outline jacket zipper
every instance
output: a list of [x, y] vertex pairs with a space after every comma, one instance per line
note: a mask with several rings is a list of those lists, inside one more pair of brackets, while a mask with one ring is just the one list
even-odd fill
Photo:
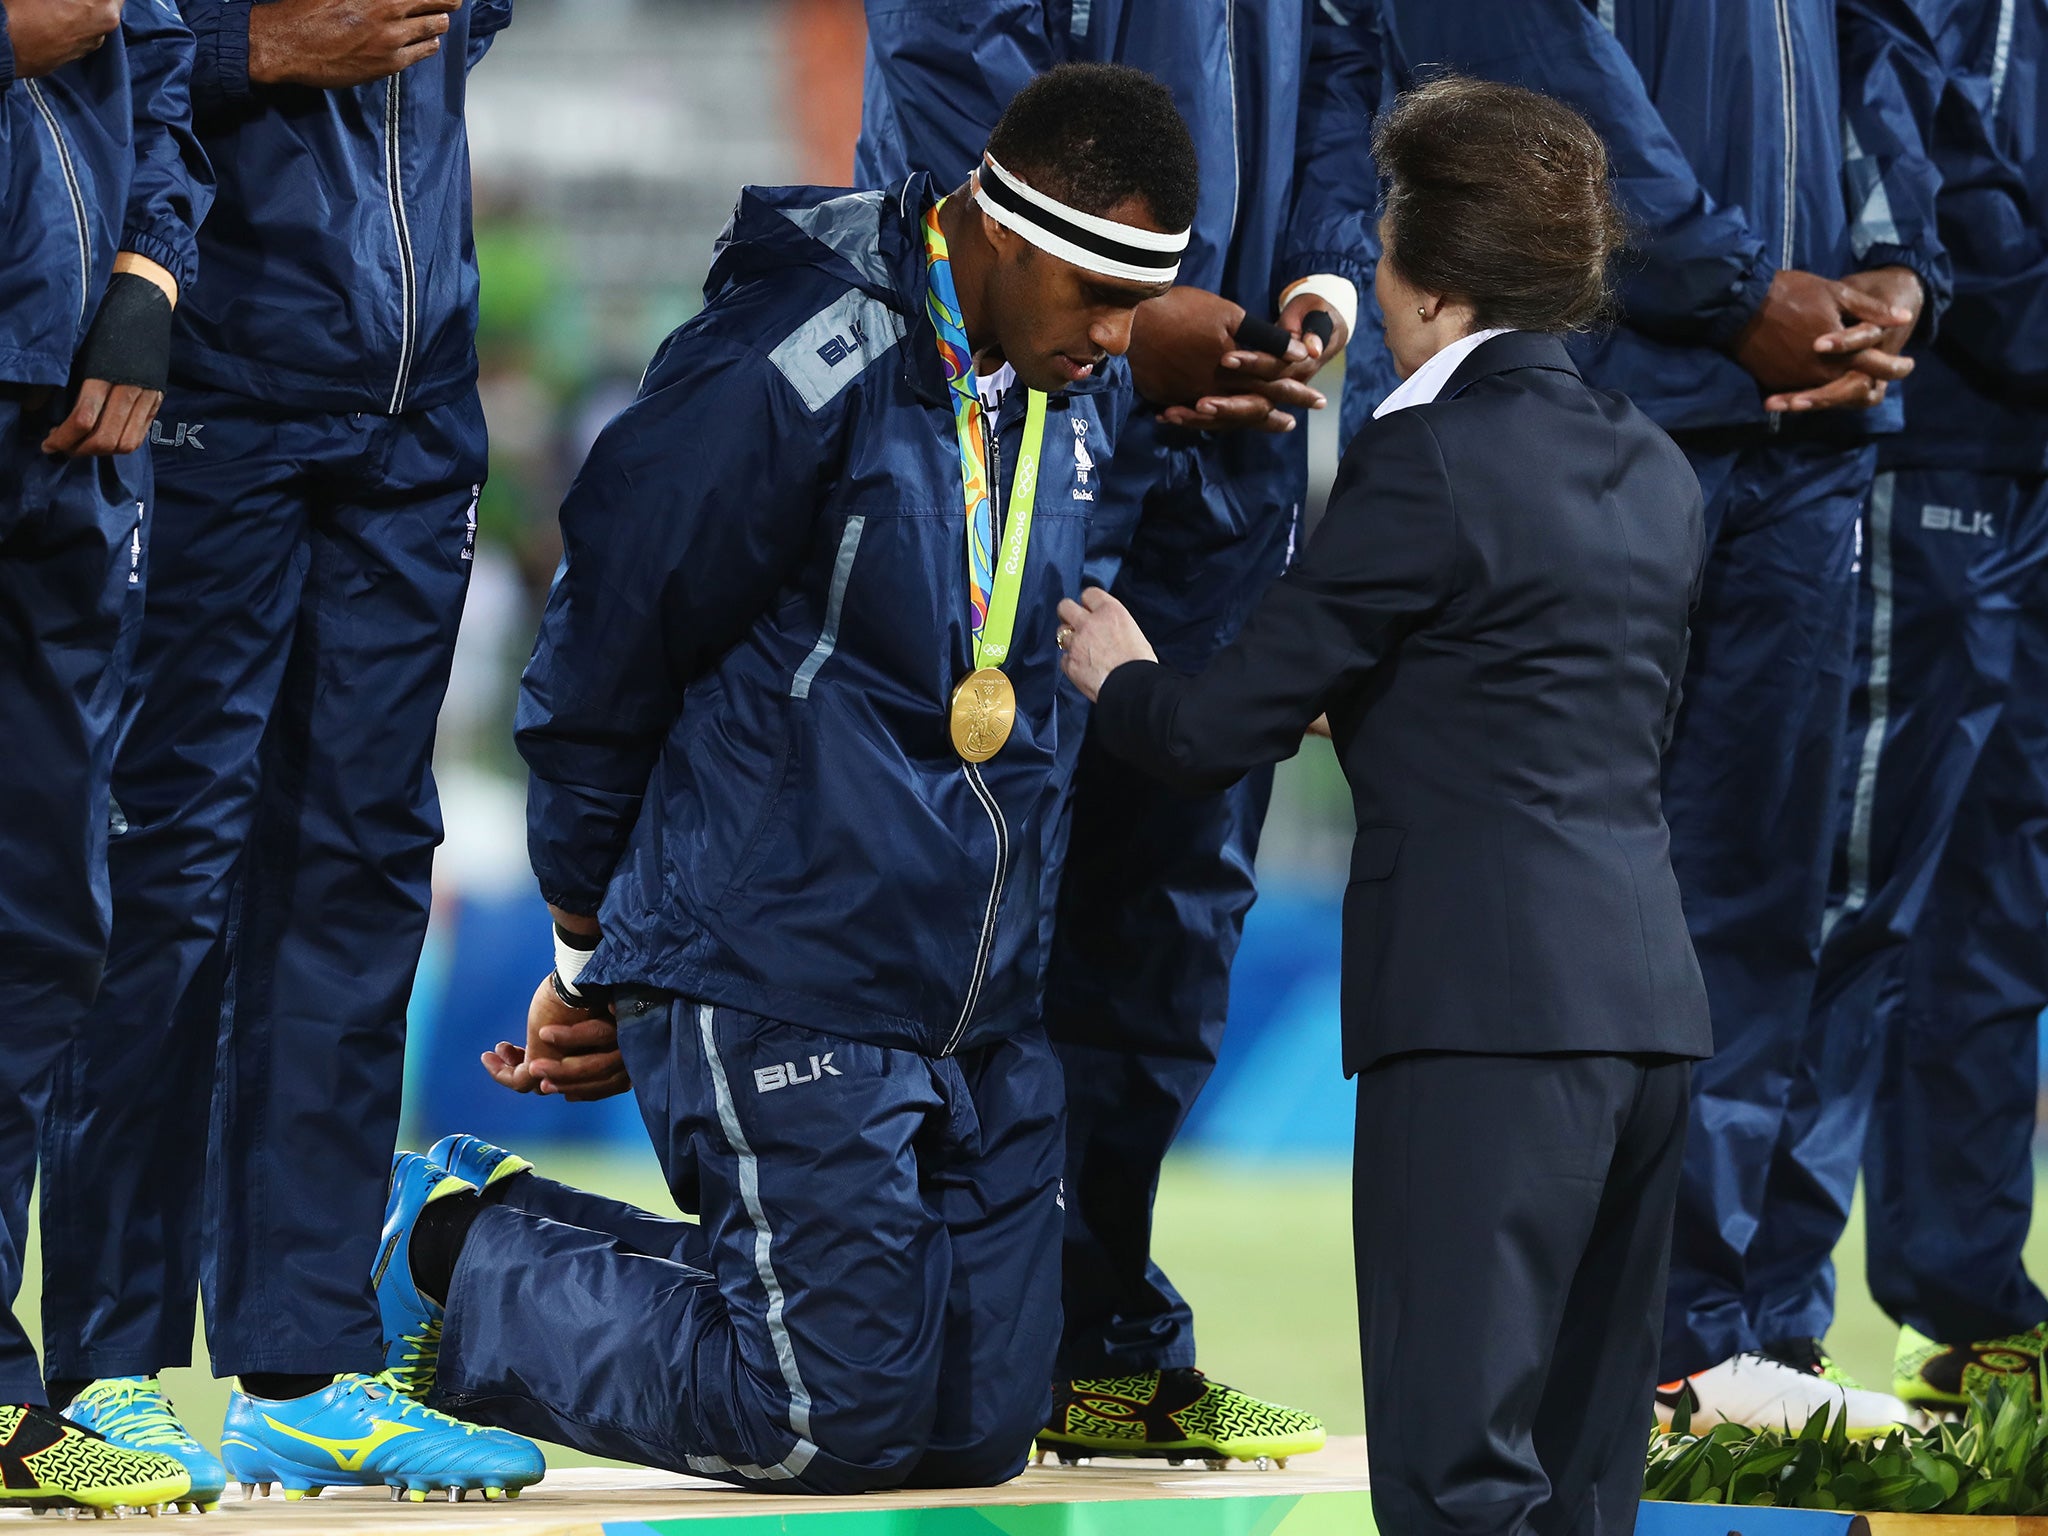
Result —
[[398, 414], [404, 406], [415, 344], [416, 270], [408, 223], [404, 209], [400, 133], [401, 118], [402, 74], [390, 76], [387, 87], [387, 105], [385, 114], [387, 195], [401, 262], [401, 346], [398, 366], [388, 408], [390, 414]]
[[[969, 1026], [985, 983], [1008, 866], [1008, 829], [1000, 807], [982, 776], [979, 764], [963, 762], [962, 772], [990, 820], [996, 839], [996, 855], [990, 890], [966, 996], [956, 1024], [940, 1055], [952, 1056]], [[992, 562], [1001, 538], [1002, 512], [1000, 442], [991, 411], [983, 409], [984, 439], [988, 454], [991, 509]]]
[[988, 815], [996, 835], [996, 858], [992, 881], [969, 987], [957, 1022], [941, 1053], [949, 1057], [955, 1052], [968, 1027], [982, 992], [993, 947], [997, 917], [1007, 878], [1008, 852], [1007, 826], [995, 798], [983, 779], [978, 764], [962, 763], [963, 774]]
[[80, 323], [85, 322], [90, 291], [90, 253], [86, 207], [70, 151], [59, 124], [37, 81], [29, 80], [24, 84], [53, 140], [71, 203], [76, 226], [80, 273]]
[[2015, 16], [2014, 0], [2000, 0], [1994, 43], [1994, 50], [1990, 76], [1990, 95], [1991, 115], [1995, 119], [2001, 107], [2009, 66]]
[[1233, 150], [1232, 161], [1232, 204], [1228, 234], [1229, 240], [1234, 243], [1241, 199], [1242, 157], [1237, 91], [1234, 26], [1234, 0], [1223, 0], [1226, 35], [1226, 59], [1228, 72]]
[[1791, 31], [1790, 0], [1776, 0], [1776, 9], [1785, 136], [1784, 183], [1784, 209], [1782, 225], [1780, 267], [1793, 266], [1797, 175], [1798, 132], [1796, 86]]

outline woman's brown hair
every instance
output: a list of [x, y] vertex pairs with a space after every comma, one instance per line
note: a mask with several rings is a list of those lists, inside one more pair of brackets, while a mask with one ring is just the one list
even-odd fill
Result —
[[1611, 301], [1610, 260], [1627, 241], [1626, 223], [1613, 197], [1608, 157], [1599, 135], [1580, 114], [1556, 99], [1520, 87], [1445, 75], [1404, 93], [1374, 131], [1374, 152], [1383, 182], [1382, 227], [1390, 261], [1413, 286], [1472, 304], [1479, 328], [1505, 327], [1555, 333], [1587, 330], [1605, 318]]

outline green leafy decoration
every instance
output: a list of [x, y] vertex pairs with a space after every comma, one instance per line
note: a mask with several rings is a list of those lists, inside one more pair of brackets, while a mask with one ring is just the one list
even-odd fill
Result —
[[1652, 1437], [1646, 1466], [1645, 1497], [1685, 1502], [1897, 1513], [1985, 1514], [2015, 1516], [2048, 1514], [2048, 1418], [2028, 1393], [1996, 1385], [1972, 1401], [1961, 1423], [1945, 1422], [1924, 1430], [1902, 1426], [1874, 1439], [1850, 1439], [1846, 1412], [1817, 1414], [1796, 1432], [1721, 1424], [1694, 1435], [1686, 1408], [1677, 1410], [1671, 1430]]

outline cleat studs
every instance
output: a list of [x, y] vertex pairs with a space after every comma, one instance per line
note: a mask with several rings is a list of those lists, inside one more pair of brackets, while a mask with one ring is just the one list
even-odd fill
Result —
[[305, 1497], [305, 1490], [296, 1488], [284, 1488], [283, 1496], [287, 1502], [299, 1502]]
[[1209, 1470], [1218, 1472], [1225, 1471], [1229, 1464], [1229, 1457], [1205, 1458], [1204, 1464]]
[[410, 1502], [421, 1503], [426, 1502], [427, 1492], [425, 1488], [412, 1488], [407, 1490], [407, 1498]]
[[1273, 1458], [1273, 1463], [1276, 1468], [1280, 1470], [1284, 1470], [1288, 1467], [1289, 1457], [1284, 1455]]
[[394, 1503], [402, 1500], [404, 1496], [404, 1490], [402, 1485], [396, 1484], [390, 1485], [391, 1491], [391, 1498]]
[[505, 1490], [505, 1494], [508, 1499], [515, 1500], [519, 1499], [524, 1489], [517, 1487], [512, 1487]]
[[504, 1488], [486, 1486], [481, 1491], [483, 1497], [487, 1502], [502, 1499], [504, 1495]]
[[1255, 1470], [1266, 1471], [1271, 1469], [1273, 1464], [1271, 1458], [1265, 1455], [1261, 1455], [1255, 1458], [1254, 1464]]
[[446, 1490], [446, 1502], [452, 1503], [462, 1502], [462, 1488], [451, 1484]]

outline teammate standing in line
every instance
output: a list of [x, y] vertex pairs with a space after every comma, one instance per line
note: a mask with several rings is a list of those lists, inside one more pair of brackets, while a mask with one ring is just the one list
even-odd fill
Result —
[[[1040, 1445], [1079, 1455], [1287, 1456], [1320, 1447], [1324, 1429], [1316, 1418], [1208, 1380], [1198, 1370], [1192, 1311], [1150, 1256], [1152, 1213], [1163, 1158], [1213, 1068], [1227, 1011], [1230, 967], [1254, 893], [1253, 862], [1272, 782], [1264, 767], [1221, 795], [1171, 792], [1078, 736], [1085, 705], [1074, 699], [1074, 801], [1046, 986], [1045, 1020], [1065, 1070], [1068, 1099], [1065, 1325], [1054, 1408]], [[1173, 292], [1139, 311], [1140, 346], [1227, 348], [1240, 317], [1274, 315], [1297, 338], [1314, 310], [1335, 320], [1329, 351], [1344, 346], [1371, 278], [1376, 183], [1367, 140], [1383, 82], [1382, 40], [1374, 6], [1359, 0], [1254, 0], [1156, 8], [1115, 0], [1065, 7], [1029, 0], [991, 0], [950, 10], [869, 0], [870, 50], [857, 176], [880, 186], [918, 169], [949, 179], [971, 164], [995, 115], [1032, 73], [1057, 60], [1105, 60], [1143, 69], [1167, 84], [1196, 135], [1205, 177], [1188, 256]], [[1218, 383], [1241, 398], [1214, 414], [1138, 409], [1113, 458], [1096, 466], [1101, 494], [1090, 539], [1089, 582], [1115, 589], [1175, 667], [1194, 672], [1228, 641], [1291, 555], [1307, 490], [1306, 433], [1259, 390], [1304, 382], [1321, 366], [1323, 343], [1306, 337], [1282, 361], [1238, 351]], [[1262, 418], [1269, 431], [1202, 431]], [[1376, 344], [1367, 367], [1393, 378]]]
[[2048, 125], [2048, 96], [2030, 62], [2048, 55], [2048, 8], [2038, 0], [1915, 0], [1946, 56], [1930, 145], [1941, 176], [1940, 231], [1955, 264], [1955, 300], [1904, 389], [1905, 432], [1882, 441], [1863, 560], [1867, 616], [1858, 703], [1846, 761], [1844, 828], [1822, 981], [1837, 971], [1827, 1037], [1865, 1062], [1865, 1092], [1828, 1131], [1842, 1149], [1818, 1190], [1808, 1244], [1786, 1267], [1782, 1288], [1818, 1334], [1833, 1314], [1830, 1254], [1846, 1222], [1860, 1155], [1867, 1196], [1868, 1285], [1900, 1327], [1892, 1389], [1909, 1404], [1951, 1411], [1998, 1379], [2037, 1395], [2048, 1336], [2048, 1302], [2021, 1258], [2032, 1214], [2039, 1015], [2048, 1005], [2048, 171], [2032, 148]]
[[1064, 1085], [1039, 1009], [1066, 747], [1053, 606], [1085, 569], [1098, 505], [1090, 464], [1109, 458], [1133, 403], [1124, 353], [1137, 306], [1174, 282], [1197, 207], [1196, 151], [1167, 91], [1137, 70], [1072, 64], [1047, 72], [1010, 101], [965, 187], [913, 175], [891, 191], [747, 188], [712, 264], [705, 309], [656, 353], [635, 403], [606, 427], [562, 508], [565, 556], [523, 686], [517, 739], [530, 766], [529, 848], [559, 929], [556, 968], [536, 994], [527, 1043], [491, 1058], [513, 1087], [559, 1081], [541, 1036], [609, 998], [620, 1052], [678, 1204], [703, 1216], [701, 1268], [643, 1252], [640, 1213], [595, 1231], [520, 1205], [550, 1188], [530, 1178], [449, 1194], [434, 1162], [401, 1159], [394, 1181], [381, 1292], [432, 1362], [444, 1406], [586, 1449], [774, 1491], [839, 1494], [900, 1486], [987, 1486], [1016, 1475], [1044, 1421], [1058, 1330]]
[[[0, 796], [11, 833], [0, 871], [0, 1005], [15, 1024], [0, 1074], [0, 1293], [10, 1304], [18, 1291], [39, 1130], [61, 1044], [99, 985], [108, 942], [107, 844], [110, 782], [155, 520], [144, 440], [164, 388], [173, 310], [196, 276], [194, 233], [211, 197], [212, 178], [189, 124], [193, 38], [167, 0], [73, 4], [47, 0], [0, 3], [0, 716], [14, 744], [0, 759]], [[45, 1410], [44, 1378], [25, 1332], [11, 1313], [0, 1313], [0, 1509], [26, 1501], [91, 1507], [150, 1506], [195, 1498], [185, 1469], [172, 1457], [102, 1443]]]
[[213, 1368], [242, 1379], [228, 1411], [225, 1460], [241, 1481], [510, 1489], [541, 1475], [537, 1448], [430, 1414], [380, 1378], [385, 1340], [369, 1284], [400, 1106], [406, 1005], [426, 926], [432, 853], [441, 831], [429, 760], [468, 577], [486, 449], [472, 341], [477, 299], [463, 110], [467, 74], [510, 18], [510, 0], [182, 0], [197, 40], [196, 123], [220, 176], [220, 198], [201, 238], [202, 276], [180, 304], [173, 382], [157, 432], [158, 550], [138, 662], [141, 711], [114, 771], [125, 828], [112, 840], [113, 936], [104, 987], [61, 1078], [44, 1143], [45, 1340], [53, 1395], [116, 1442], [176, 1445], [193, 1469], [194, 1495], [216, 1497], [227, 1473], [180, 1426], [156, 1386], [161, 1369], [187, 1364], [202, 1272]]
[[1816, 1177], [1814, 1127], [1852, 1087], [1853, 1068], [1810, 1028], [1854, 645], [1856, 528], [1876, 464], [1872, 435], [1898, 426], [1883, 389], [1911, 367], [1895, 353], [1946, 294], [1946, 263], [1934, 230], [1934, 180], [1897, 70], [1917, 45], [1917, 24], [1896, 0], [1749, 0], [1682, 8], [1636, 0], [1387, 0], [1399, 48], [1418, 69], [1436, 63], [1545, 91], [1580, 108], [1610, 144], [1624, 207], [1645, 233], [1621, 288], [1621, 325], [1581, 355], [1588, 380], [1626, 394], [1685, 448], [1707, 496], [1708, 567], [1663, 795], [1687, 917], [1711, 1002], [1717, 1054], [1696, 1071], [1664, 1333], [1665, 1411], [1689, 1393], [1698, 1424], [1723, 1419], [1775, 1424], [1846, 1406], [1855, 1429], [1878, 1430], [1906, 1413], [1898, 1399], [1847, 1383], [1801, 1324], [1768, 1306], [1774, 1229], [1802, 1215], [1788, 1190]]

